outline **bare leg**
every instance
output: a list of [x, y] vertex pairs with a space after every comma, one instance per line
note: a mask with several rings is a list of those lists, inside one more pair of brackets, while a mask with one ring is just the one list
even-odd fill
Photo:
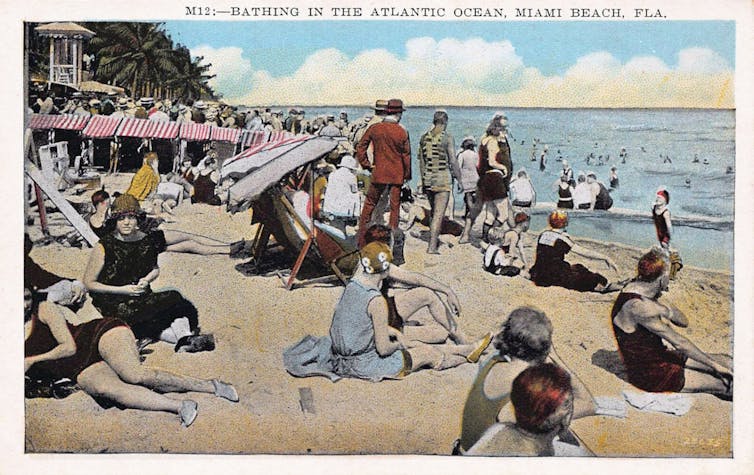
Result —
[[214, 241], [209, 238], [203, 238], [196, 236], [190, 235], [180, 231], [169, 230], [165, 230], [164, 233], [167, 246], [166, 250], [172, 252], [190, 253], [202, 255], [225, 254], [230, 254], [230, 244], [210, 244], [219, 242]]
[[428, 247], [427, 252], [431, 254], [438, 254], [439, 236], [445, 210], [448, 204], [450, 193], [448, 192], [431, 192], [430, 195], [431, 215], [429, 244]]
[[434, 320], [442, 326], [447, 331], [450, 338], [457, 343], [463, 344], [468, 341], [466, 336], [458, 327], [454, 317], [450, 313], [448, 309], [439, 296], [433, 291], [424, 287], [417, 287], [404, 292], [396, 293], [395, 298], [396, 309], [400, 315], [409, 320], [413, 314], [423, 307], [427, 307]]
[[213, 394], [215, 390], [212, 381], [174, 374], [169, 372], [143, 366], [139, 361], [133, 334], [128, 327], [117, 327], [105, 333], [100, 339], [98, 348], [103, 359], [116, 375], [131, 385], [143, 385], [161, 392], [182, 392], [193, 391]]
[[176, 244], [170, 244], [166, 247], [166, 251], [204, 255], [209, 255], [222, 254], [226, 255], [230, 254], [230, 245], [221, 245], [213, 246], [201, 244], [194, 241], [183, 241]]
[[475, 193], [473, 198], [469, 193], [467, 193], [466, 202], [467, 210], [464, 229], [462, 235], [459, 240], [459, 243], [468, 243], [470, 240], [470, 235], [471, 229], [482, 210], [483, 205], [478, 198], [478, 193]]
[[178, 400], [172, 399], [141, 386], [125, 383], [118, 376], [105, 362], [99, 362], [87, 368], [78, 375], [77, 384], [89, 395], [105, 397], [130, 408], [154, 411], [163, 411], [178, 414], [180, 410], [182, 402]]
[[419, 345], [413, 348], [407, 349], [412, 359], [412, 371], [420, 369], [424, 367], [429, 367], [438, 370], [448, 369], [459, 365], [468, 362], [467, 356], [475, 350], [479, 346], [475, 344], [461, 345], [447, 344], [442, 345]]

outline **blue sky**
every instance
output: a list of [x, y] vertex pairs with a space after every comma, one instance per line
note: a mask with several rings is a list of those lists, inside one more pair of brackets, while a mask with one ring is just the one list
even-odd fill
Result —
[[531, 107], [734, 107], [735, 21], [555, 21], [527, 22], [395, 21], [327, 21], [168, 21], [165, 26], [172, 38], [212, 65], [212, 87], [232, 104], [366, 105], [381, 96], [401, 97], [415, 105], [491, 105]]
[[275, 75], [290, 74], [315, 50], [334, 47], [352, 57], [364, 49], [383, 48], [396, 54], [402, 53], [407, 40], [416, 37], [427, 36], [437, 39], [448, 37], [463, 39], [479, 37], [488, 41], [509, 40], [526, 65], [538, 68], [544, 75], [561, 74], [580, 57], [597, 50], [605, 50], [620, 60], [625, 61], [635, 56], [652, 54], [669, 64], [675, 63], [678, 51], [690, 47], [705, 47], [717, 52], [733, 66], [735, 53], [735, 23], [730, 21], [599, 22], [594, 21], [546, 22], [374, 21], [268, 21], [248, 22], [168, 21], [165, 26], [174, 39], [191, 48], [201, 45], [216, 47], [240, 46], [256, 68], [266, 70]]

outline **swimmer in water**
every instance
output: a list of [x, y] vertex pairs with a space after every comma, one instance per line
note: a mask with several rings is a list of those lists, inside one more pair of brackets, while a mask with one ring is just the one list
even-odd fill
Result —
[[726, 174], [733, 174], [734, 172], [734, 170], [732, 166], [728, 166], [726, 169]]
[[705, 157], [702, 163], [705, 165], [708, 165], [709, 164], [709, 160], [706, 158]]
[[694, 159], [693, 157], [692, 163], [699, 163], [699, 159], [697, 154], [694, 154]]
[[687, 188], [691, 188], [691, 179], [689, 178], [688, 177], [685, 181], [685, 187]]

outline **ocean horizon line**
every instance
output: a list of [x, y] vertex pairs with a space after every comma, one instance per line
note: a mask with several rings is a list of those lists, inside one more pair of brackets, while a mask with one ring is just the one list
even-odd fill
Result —
[[[601, 111], [608, 110], [666, 111], [676, 111], [680, 110], [697, 111], [736, 111], [737, 107], [727, 108], [699, 107], [559, 107], [537, 106], [516, 106], [494, 105], [460, 105], [438, 104], [425, 104], [415, 105], [404, 103], [404, 107], [408, 110], [412, 108], [423, 109], [443, 107], [454, 108], [479, 109], [533, 110], [597, 110]], [[228, 104], [238, 107], [253, 108], [296, 107], [321, 108], [374, 108], [373, 104], [308, 104], [300, 103], [270, 104], [256, 104], [252, 105], [242, 104], [234, 104], [229, 102]]]

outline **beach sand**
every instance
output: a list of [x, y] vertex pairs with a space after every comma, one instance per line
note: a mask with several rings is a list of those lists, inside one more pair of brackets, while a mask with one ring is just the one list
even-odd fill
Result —
[[[308, 334], [318, 336], [327, 334], [334, 306], [343, 287], [323, 284], [286, 291], [277, 277], [246, 277], [233, 268], [240, 262], [227, 257], [166, 253], [160, 257], [161, 275], [152, 288], [176, 287], [197, 306], [203, 331], [214, 333], [218, 345], [214, 352], [176, 355], [168, 343], [153, 344], [145, 364], [205, 378], [219, 378], [235, 385], [241, 400], [236, 405], [210, 395], [191, 394], [199, 404], [199, 414], [193, 426], [184, 430], [175, 414], [102, 408], [81, 390], [64, 399], [26, 399], [26, 452], [294, 454], [449, 454], [454, 439], [459, 435], [463, 402], [479, 365], [466, 364], [442, 372], [422, 370], [401, 380], [372, 383], [348, 378], [335, 383], [320, 377], [297, 379], [283, 369], [282, 351]], [[581, 293], [558, 288], [538, 288], [525, 279], [493, 276], [481, 270], [481, 251], [470, 245], [456, 245], [457, 239], [446, 235], [439, 256], [425, 254], [427, 233], [417, 224], [421, 236], [407, 235], [405, 268], [426, 273], [454, 288], [462, 305], [460, 325], [473, 338], [497, 328], [511, 310], [525, 304], [543, 309], [554, 324], [554, 348], [570, 370], [578, 375], [595, 396], [621, 397], [622, 390], [636, 390], [620, 377], [621, 367], [608, 315], [616, 294]], [[643, 412], [629, 407], [626, 419], [597, 416], [574, 421], [571, 428], [597, 456], [674, 456], [731, 457], [732, 404], [706, 394], [688, 395], [694, 403], [685, 416]], [[732, 353], [732, 275], [688, 267], [683, 269], [662, 300], [676, 305], [690, 318], [689, 328], [681, 331], [707, 353]], [[184, 203], [166, 228], [186, 230], [228, 242], [254, 236], [249, 212], [230, 215], [216, 207]], [[34, 248], [31, 255], [40, 265], [63, 276], [82, 277], [90, 250], [52, 245]], [[581, 262], [615, 280], [632, 276], [642, 250], [605, 242], [576, 239], [581, 244], [611, 256], [618, 266], [619, 275], [606, 270], [604, 264], [568, 256], [571, 262]], [[300, 389], [311, 389], [314, 413], [302, 411]], [[110, 191], [125, 188], [131, 175], [123, 174], [106, 182]], [[526, 250], [532, 263], [535, 231], [525, 235]], [[83, 319], [94, 312], [88, 303], [81, 315]], [[39, 236], [39, 227], [29, 227], [33, 239]]]

